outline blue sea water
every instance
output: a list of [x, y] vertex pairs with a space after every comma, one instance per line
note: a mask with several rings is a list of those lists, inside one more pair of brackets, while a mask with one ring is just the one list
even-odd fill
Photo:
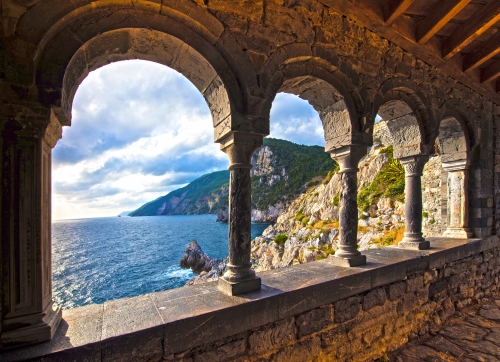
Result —
[[[109, 300], [139, 295], [183, 286], [189, 278], [194, 276], [190, 270], [179, 268], [179, 262], [187, 244], [193, 240], [197, 241], [205, 252], [211, 257], [222, 258], [227, 256], [227, 246], [228, 224], [215, 223], [216, 215], [176, 215], [174, 216], [139, 217], [117, 217], [65, 220], [54, 221], [52, 226], [53, 262], [53, 295], [56, 302], [65, 309], [91, 304], [102, 303]], [[260, 235], [269, 224], [252, 224], [252, 238]]]

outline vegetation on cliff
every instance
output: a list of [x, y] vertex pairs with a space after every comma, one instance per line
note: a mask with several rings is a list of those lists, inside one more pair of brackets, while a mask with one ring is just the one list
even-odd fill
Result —
[[136, 210], [129, 214], [129, 216], [146, 216], [176, 214], [192, 214], [215, 213], [222, 207], [227, 204], [229, 175], [229, 171], [225, 170], [211, 173], [204, 175], [182, 188], [173, 191], [166, 195], [147, 203]]
[[[294, 199], [309, 186], [320, 183], [323, 177], [337, 165], [324, 151], [324, 147], [298, 145], [284, 140], [265, 138], [262, 147], [253, 154], [254, 169], [252, 179], [252, 209], [257, 210], [262, 210], [264, 215], [272, 206], [276, 215], [267, 215], [267, 219], [255, 221], [274, 221], [282, 207]], [[128, 215], [133, 216], [147, 216], [177, 214], [192, 214], [215, 213], [228, 207], [229, 171], [218, 171], [204, 175], [185, 186], [146, 204]]]
[[369, 186], [359, 191], [358, 196], [358, 208], [365, 211], [372, 205], [376, 205], [381, 198], [387, 198], [396, 201], [404, 202], [405, 175], [405, 171], [401, 163], [397, 160], [393, 158], [393, 146], [386, 147], [379, 152], [388, 154], [389, 160], [383, 167]]
[[322, 178], [327, 176], [328, 172], [332, 170], [336, 167], [336, 163], [331, 158], [329, 154], [325, 152], [323, 147], [317, 146], [312, 146], [298, 145], [288, 141], [278, 139], [264, 138], [264, 146], [271, 148], [273, 155], [272, 167], [276, 173], [282, 175], [271, 185], [269, 185], [269, 176], [252, 176], [252, 207], [259, 210], [265, 210], [270, 205], [274, 205], [281, 201], [286, 203], [296, 198], [296, 196], [302, 192], [305, 185], [312, 186], [321, 181], [312, 179], [318, 177]]

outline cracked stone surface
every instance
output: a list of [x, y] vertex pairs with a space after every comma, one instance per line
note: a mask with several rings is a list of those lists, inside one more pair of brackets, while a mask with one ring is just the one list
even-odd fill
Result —
[[470, 362], [475, 361], [500, 361], [500, 299], [497, 295], [497, 300], [485, 299], [482, 304], [473, 306], [456, 313], [447, 321], [443, 325], [440, 331], [431, 335], [427, 335], [417, 342], [411, 342], [402, 348], [388, 356], [389, 361], [405, 362], [410, 361], [414, 362], [445, 361], [453, 362], [458, 361]]

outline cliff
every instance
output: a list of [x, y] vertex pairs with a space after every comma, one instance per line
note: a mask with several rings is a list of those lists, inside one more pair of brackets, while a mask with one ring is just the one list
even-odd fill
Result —
[[[279, 214], [300, 194], [312, 185], [320, 183], [327, 173], [335, 167], [335, 163], [329, 156], [322, 147], [298, 145], [288, 141], [266, 138], [263, 145], [254, 154], [252, 158], [253, 167], [251, 171], [252, 187], [252, 221], [257, 222], [275, 222]], [[217, 221], [227, 221], [229, 171], [218, 171], [201, 177], [182, 188], [174, 191], [142, 206], [130, 214], [130, 216], [147, 216], [177, 214], [202, 214], [206, 213], [217, 214]]]
[[129, 216], [146, 216], [184, 214], [197, 214], [216, 213], [227, 204], [228, 196], [229, 171], [219, 171], [204, 175], [185, 186], [157, 199], [147, 203], [129, 214]]

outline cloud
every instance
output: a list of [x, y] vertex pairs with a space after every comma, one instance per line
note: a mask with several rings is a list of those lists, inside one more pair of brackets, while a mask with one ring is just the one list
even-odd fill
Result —
[[[143, 204], [182, 186], [206, 173], [228, 168], [228, 158], [213, 141], [213, 129], [211, 115], [203, 96], [186, 78], [174, 70], [152, 62], [134, 60], [114, 63], [103, 67], [91, 73], [81, 84], [74, 99], [72, 126], [64, 128], [63, 136], [53, 151], [53, 219], [118, 215], [123, 211], [134, 210]], [[281, 138], [303, 144], [324, 144], [322, 127], [317, 113], [308, 103], [293, 95], [279, 94], [274, 101], [271, 113], [271, 137]]]
[[271, 137], [285, 139], [296, 143], [308, 145], [325, 145], [324, 135], [321, 121], [317, 112], [307, 101], [301, 99], [296, 95], [284, 93], [279, 93], [276, 97], [272, 105], [271, 112]]

